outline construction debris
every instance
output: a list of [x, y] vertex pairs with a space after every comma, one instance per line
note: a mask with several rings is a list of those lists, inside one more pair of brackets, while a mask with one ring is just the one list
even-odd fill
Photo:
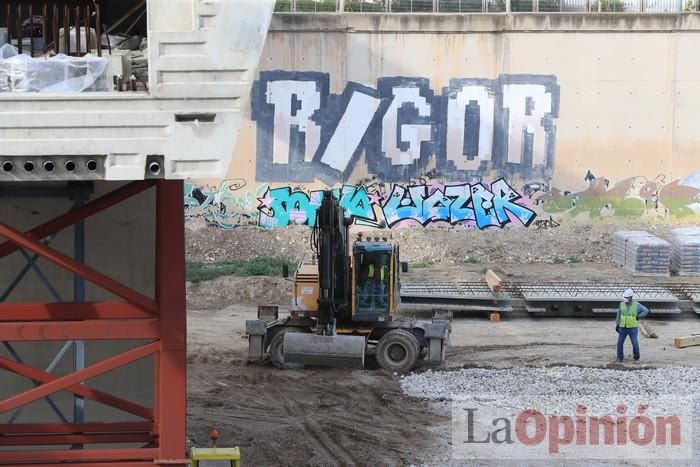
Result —
[[682, 348], [700, 345], [700, 334], [694, 334], [684, 337], [676, 337], [674, 340], [674, 346], [677, 348]]

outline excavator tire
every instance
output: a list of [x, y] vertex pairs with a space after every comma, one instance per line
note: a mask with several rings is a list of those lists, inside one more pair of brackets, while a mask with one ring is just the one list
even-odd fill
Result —
[[395, 329], [385, 334], [378, 342], [376, 350], [376, 359], [380, 367], [391, 372], [405, 372], [409, 371], [415, 366], [420, 354], [420, 347], [418, 341], [414, 335], [408, 331], [401, 329]]
[[302, 369], [304, 365], [298, 364], [285, 363], [283, 353], [284, 334], [290, 332], [305, 332], [298, 328], [289, 327], [281, 330], [274, 336], [269, 345], [268, 353], [274, 366], [279, 369]]

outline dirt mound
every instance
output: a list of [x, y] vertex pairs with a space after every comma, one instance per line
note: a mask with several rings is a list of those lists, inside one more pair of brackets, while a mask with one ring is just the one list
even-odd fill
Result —
[[248, 260], [264, 257], [279, 257], [290, 258], [298, 261], [310, 257], [311, 253], [309, 245], [310, 228], [305, 226], [293, 226], [277, 229], [267, 229], [250, 226], [243, 226], [230, 230], [225, 230], [213, 227], [192, 228], [188, 225], [186, 232], [186, 257], [188, 261], [212, 263], [230, 260]]
[[[402, 260], [414, 262], [457, 263], [521, 263], [548, 263], [553, 264], [586, 262], [610, 264], [612, 235], [616, 230], [646, 230], [663, 238], [667, 237], [671, 225], [618, 225], [604, 224], [574, 225], [569, 224], [553, 228], [513, 228], [480, 230], [474, 229], [430, 227], [414, 227], [391, 230], [373, 230], [370, 235], [389, 236], [401, 242]], [[187, 230], [187, 257], [189, 261], [214, 262], [229, 260], [245, 260], [261, 257], [284, 257], [296, 260], [308, 259], [312, 255], [309, 245], [310, 228], [303, 226], [294, 226], [278, 229], [266, 229], [250, 226], [243, 226], [232, 230], [224, 230], [208, 227]], [[353, 226], [353, 232], [368, 230]]]
[[291, 301], [293, 289], [292, 283], [282, 278], [262, 276], [245, 277], [226, 276], [195, 284], [187, 283], [187, 305], [189, 310], [204, 310], [221, 309], [233, 305], [246, 305], [255, 306], [259, 304], [268, 305], [280, 305], [287, 306]]

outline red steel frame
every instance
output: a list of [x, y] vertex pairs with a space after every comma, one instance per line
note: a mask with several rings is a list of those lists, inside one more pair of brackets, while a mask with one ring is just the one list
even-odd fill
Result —
[[[0, 259], [19, 249], [25, 249], [110, 292], [124, 301], [80, 303], [0, 303], [0, 341], [16, 342], [82, 340], [148, 340], [144, 344], [64, 376], [56, 376], [5, 358], [0, 358], [0, 374], [6, 370], [42, 384], [0, 401], [0, 415], [60, 391], [65, 391], [119, 409], [144, 420], [130, 423], [57, 423], [0, 425], [0, 465], [49, 466], [111, 467], [184, 466], [189, 461], [185, 459], [186, 389], [186, 316], [185, 291], [183, 181], [134, 181], [132, 182], [38, 227], [23, 233], [0, 222], [0, 236], [8, 240], [0, 245]], [[153, 300], [42, 243], [42, 239], [154, 186], [156, 191], [156, 285]], [[154, 359], [154, 407], [150, 408], [89, 387], [86, 381], [151, 355]], [[90, 449], [89, 444], [140, 444], [138, 448]], [[47, 446], [77, 445], [87, 445], [85, 449], [45, 450]], [[27, 446], [44, 449], [31, 450]]]

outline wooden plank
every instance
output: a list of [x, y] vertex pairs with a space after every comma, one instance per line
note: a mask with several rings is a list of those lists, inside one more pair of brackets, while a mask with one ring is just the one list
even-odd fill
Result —
[[693, 335], [682, 337], [676, 337], [674, 340], [674, 346], [677, 348], [681, 348], [700, 345], [700, 334], [693, 334]]
[[502, 279], [493, 271], [488, 269], [485, 276], [487, 284], [489, 288], [493, 294], [497, 294], [501, 291], [503, 284]]
[[657, 334], [654, 332], [650, 324], [643, 322], [639, 322], [638, 326], [640, 331], [644, 337], [651, 338], [658, 338]]

